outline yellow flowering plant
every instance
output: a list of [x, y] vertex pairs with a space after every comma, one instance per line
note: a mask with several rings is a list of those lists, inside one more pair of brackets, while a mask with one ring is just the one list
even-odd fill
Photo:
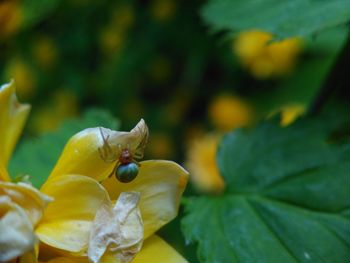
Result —
[[[216, 97], [209, 106], [208, 111], [209, 118], [216, 128], [213, 132], [198, 134], [189, 140], [186, 155], [186, 166], [191, 174], [190, 179], [196, 189], [202, 193], [219, 194], [225, 191], [225, 182], [219, 170], [216, 157], [219, 145], [224, 135], [223, 131], [227, 131], [249, 126], [253, 124], [255, 118], [253, 109], [246, 103], [238, 97], [227, 94], [223, 94]], [[280, 125], [284, 127], [290, 125], [300, 116], [305, 112], [305, 108], [302, 104], [288, 104], [268, 114], [266, 118], [268, 119], [280, 114]]]
[[253, 30], [251, 31], [246, 31], [239, 34], [233, 43], [233, 48], [234, 52], [238, 57], [242, 65], [248, 69], [254, 77], [261, 79], [285, 75], [292, 71], [296, 63], [297, 58], [302, 48], [301, 40], [297, 38], [291, 38], [280, 41], [272, 41], [274, 35], [261, 31]]
[[225, 183], [221, 175], [217, 166], [216, 160], [216, 156], [217, 148], [221, 139], [222, 135], [218, 133], [211, 133], [198, 136], [189, 141], [189, 145], [188, 145], [186, 165], [191, 173], [191, 180], [195, 187], [197, 189], [201, 192], [208, 193], [221, 193], [225, 187]]
[[[72, 137], [66, 145], [56, 165], [40, 191], [28, 184], [11, 182], [6, 167], [29, 111], [29, 106], [19, 104], [16, 98], [14, 83], [12, 82], [0, 88], [0, 123], [2, 132], [0, 154], [1, 158], [0, 167], [1, 182], [0, 187], [0, 230], [10, 227], [14, 231], [7, 231], [0, 239], [0, 251], [8, 254], [1, 253], [0, 262], [18, 259], [21, 262], [175, 262], [187, 262], [184, 258], [159, 237], [154, 234], [157, 230], [176, 216], [181, 196], [187, 183], [188, 173], [179, 165], [171, 161], [155, 160], [136, 162], [135, 158], [141, 158], [147, 141], [148, 129], [143, 119], [129, 132], [120, 132], [100, 127], [83, 130]], [[121, 183], [113, 174], [118, 174], [120, 165], [136, 163], [137, 177], [129, 183]], [[23, 247], [6, 245], [25, 240]], [[126, 151], [130, 155], [127, 163], [121, 154]], [[19, 219], [15, 221], [10, 218]]]
[[247, 126], [253, 123], [255, 118], [254, 113], [255, 113], [253, 107], [243, 100], [244, 99], [234, 95], [222, 93], [213, 98], [213, 99], [209, 105], [208, 110], [208, 116], [210, 120], [214, 127], [220, 131], [225, 132], [229, 131], [236, 128]]

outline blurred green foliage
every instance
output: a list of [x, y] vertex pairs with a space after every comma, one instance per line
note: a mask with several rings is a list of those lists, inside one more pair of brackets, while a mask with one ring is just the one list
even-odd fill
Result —
[[[9, 167], [12, 176], [30, 174], [34, 185], [39, 187], [49, 174], [69, 137], [82, 129], [93, 126], [103, 126], [128, 130], [141, 118], [145, 119], [150, 129], [150, 140], [146, 149], [146, 158], [171, 159], [183, 164], [186, 157], [188, 145], [199, 135], [209, 132], [223, 133], [216, 120], [228, 127], [251, 126], [290, 105], [297, 105], [306, 109], [321, 98], [333, 110], [345, 105], [341, 114], [332, 116], [336, 123], [349, 115], [349, 79], [343, 75], [331, 86], [332, 94], [322, 92], [324, 84], [329, 78], [330, 72], [338, 71], [339, 54], [349, 46], [349, 34], [350, 7], [348, 1], [312, 1], [302, 0], [288, 1], [196, 0], [192, 1], [176, 0], [103, 0], [99, 1], [85, 0], [7, 0], [0, 2], [0, 78], [3, 83], [15, 78], [19, 99], [33, 104], [31, 118]], [[349, 255], [349, 231], [348, 212], [341, 215], [339, 209], [350, 198], [344, 189], [348, 184], [348, 147], [330, 144], [335, 138], [347, 140], [350, 130], [344, 127], [328, 138], [333, 121], [328, 118], [315, 122], [311, 120], [298, 122], [293, 126], [281, 128], [275, 123], [266, 123], [255, 129], [228, 134], [222, 142], [218, 158], [220, 170], [227, 184], [227, 192], [220, 196], [194, 197], [186, 200], [188, 213], [183, 223], [187, 239], [199, 243], [199, 261], [206, 262], [256, 262], [265, 258], [267, 262], [295, 261], [302, 262], [307, 260], [341, 262]], [[244, 67], [234, 48], [239, 32], [252, 29], [269, 31], [274, 34], [272, 42], [287, 37], [299, 37], [302, 44], [291, 71], [283, 75], [260, 79]], [[191, 262], [198, 262], [194, 255], [196, 244], [188, 245], [181, 234], [179, 217], [159, 233]], [[261, 53], [268, 59], [276, 58], [262, 47], [256, 47], [256, 43], [247, 43], [246, 50]], [[186, 191], [187, 196], [198, 196], [191, 184]], [[225, 96], [229, 99], [220, 105], [217, 99]], [[243, 116], [227, 118], [233, 112], [238, 112]], [[107, 112], [92, 110], [88, 110], [92, 107], [104, 108]], [[224, 123], [235, 119], [246, 121], [237, 123]], [[334, 255], [325, 254], [328, 249], [335, 251]], [[260, 61], [265, 69], [269, 61]], [[296, 235], [301, 243], [294, 241]], [[305, 234], [309, 229], [313, 234]]]
[[[23, 13], [40, 15], [40, 19], [35, 19], [36, 23], [26, 23], [25, 18], [22, 26], [11, 36], [2, 41], [1, 63], [4, 81], [17, 75], [31, 75], [23, 81], [17, 80], [20, 92], [26, 85], [28, 90], [19, 95], [30, 100], [39, 108], [47, 94], [53, 94], [53, 90], [68, 89], [75, 92], [80, 105], [85, 106], [91, 104], [106, 107], [126, 121], [128, 127], [142, 116], [154, 123], [155, 127], [161, 129], [163, 125], [170, 129], [175, 127], [190, 114], [198, 115], [197, 109], [190, 109], [191, 105], [196, 104], [198, 100], [206, 102], [210, 96], [224, 89], [247, 89], [239, 78], [241, 72], [235, 62], [229, 44], [217, 42], [215, 37], [209, 36], [196, 13], [203, 2], [199, 1], [186, 2], [173, 0], [159, 1], [90, 1], [84, 0], [62, 1], [34, 1], [37, 11], [33, 13], [31, 5], [22, 4]], [[178, 112], [171, 109], [171, 104], [177, 104], [185, 109], [178, 113], [180, 120], [168, 117]]]
[[[303, 37], [318, 34], [327, 29], [345, 24], [349, 22], [350, 12], [350, 2], [342, 0], [324, 1], [297, 0], [291, 1], [267, 0], [263, 1], [259, 0], [209, 0], [203, 9], [202, 14], [205, 21], [215, 30], [242, 31], [247, 30], [258, 29], [272, 33], [278, 38], [284, 38], [298, 36]], [[247, 14], [254, 14], [254, 16], [246, 15]]]
[[188, 241], [199, 242], [198, 255], [201, 262], [313, 262], [347, 262], [350, 255], [350, 232], [349, 209], [350, 194], [348, 190], [350, 162], [350, 144], [327, 143], [329, 136], [339, 125], [339, 120], [325, 118], [316, 120], [300, 120], [286, 128], [281, 128], [278, 121], [263, 123], [253, 130], [240, 130], [226, 135], [219, 148], [217, 158], [219, 169], [227, 184], [225, 192], [218, 197], [193, 197], [186, 200], [185, 205], [187, 213], [183, 220], [183, 232]]
[[[20, 99], [28, 101], [34, 105], [29, 134], [37, 134], [49, 129], [56, 128], [65, 117], [74, 117], [90, 105], [106, 108], [123, 120], [122, 125], [127, 129], [131, 127], [142, 117], [147, 121], [152, 131], [148, 155], [152, 157], [181, 158], [183, 148], [172, 141], [175, 135], [185, 141], [191, 127], [197, 125], [210, 128], [207, 116], [208, 107], [213, 97], [223, 92], [235, 93], [250, 101], [260, 117], [289, 103], [308, 104], [313, 98], [318, 88], [343, 44], [347, 30], [339, 29], [318, 34], [315, 38], [303, 38], [305, 48], [295, 71], [284, 77], [266, 80], [257, 80], [244, 70], [233, 53], [231, 45], [231, 38], [210, 34], [199, 16], [199, 10], [223, 1], [213, 1], [205, 5], [204, 1], [178, 1], [174, 0], [126, 1], [54, 0], [56, 1], [4, 1], [14, 3], [5, 10], [10, 18], [13, 13], [13, 20], [18, 20], [18, 26], [1, 38], [0, 69], [3, 82], [15, 77]], [[163, 138], [169, 146], [159, 150], [158, 144], [152, 148], [153, 134]], [[53, 97], [65, 95], [71, 97], [66, 108]], [[231, 10], [238, 10], [239, 5], [250, 5], [254, 8], [255, 2], [225, 1], [237, 7]], [[273, 8], [272, 1], [257, 3], [267, 8]], [[239, 17], [237, 12], [236, 22], [239, 23], [244, 18], [249, 20], [250, 16]], [[339, 4], [332, 4], [346, 13], [347, 8]], [[303, 1], [291, 5], [297, 9]], [[262, 16], [271, 12], [259, 12]], [[45, 121], [51, 123], [45, 126]], [[321, 6], [322, 12], [326, 8]]]

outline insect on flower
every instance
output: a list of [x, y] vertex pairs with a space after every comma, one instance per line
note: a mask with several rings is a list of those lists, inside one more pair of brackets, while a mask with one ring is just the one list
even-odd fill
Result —
[[103, 146], [100, 148], [98, 148], [101, 158], [106, 162], [111, 163], [116, 161], [116, 164], [109, 176], [115, 175], [118, 181], [124, 183], [128, 183], [134, 180], [138, 174], [140, 165], [138, 161], [143, 158], [144, 152], [145, 147], [148, 141], [148, 128], [143, 119], [130, 133], [135, 133], [136, 137], [139, 137], [140, 143], [135, 147], [137, 148], [133, 150], [130, 143], [123, 145], [119, 143], [117, 145], [113, 145], [107, 141], [110, 136], [108, 135], [105, 137], [101, 128], [100, 127], [100, 131], [103, 141]]

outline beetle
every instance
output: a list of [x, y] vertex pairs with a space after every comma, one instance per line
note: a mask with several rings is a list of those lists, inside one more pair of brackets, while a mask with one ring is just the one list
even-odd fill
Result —
[[115, 175], [117, 180], [123, 183], [128, 183], [134, 180], [137, 176], [139, 172], [140, 163], [135, 159], [142, 159], [143, 157], [145, 147], [148, 141], [148, 129], [146, 125], [142, 119], [141, 125], [139, 124], [130, 132], [134, 132], [142, 137], [139, 144], [133, 154], [129, 143], [123, 147], [120, 143], [116, 147], [108, 143], [109, 135], [105, 137], [100, 127], [100, 131], [103, 141], [103, 146], [100, 148], [98, 148], [101, 158], [106, 162], [113, 162], [117, 161], [115, 166], [109, 176]]
[[129, 147], [122, 149], [119, 158], [119, 163], [115, 168], [113, 172], [119, 181], [124, 183], [128, 183], [134, 180], [138, 174], [140, 164], [136, 161], [134, 160], [132, 155], [129, 149]]

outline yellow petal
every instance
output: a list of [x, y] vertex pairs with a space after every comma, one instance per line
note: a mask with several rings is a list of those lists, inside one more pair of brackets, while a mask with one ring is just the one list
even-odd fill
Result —
[[[188, 261], [181, 256], [176, 250], [169, 245], [162, 239], [155, 235], [151, 235], [144, 243], [141, 250], [132, 261], [132, 263], [187, 263]], [[42, 262], [53, 263], [89, 263], [87, 257], [60, 257], [47, 261]], [[100, 262], [103, 263], [119, 263], [121, 262], [110, 253], [106, 253], [103, 257]]]
[[107, 179], [102, 183], [105, 187], [109, 194], [111, 199], [115, 200], [121, 192], [135, 191], [140, 192], [141, 196], [140, 204], [139, 204], [145, 231], [145, 238], [151, 235], [161, 227], [177, 216], [181, 196], [187, 183], [188, 177], [187, 171], [174, 162], [161, 160], [150, 160], [139, 163], [141, 164], [139, 173], [135, 180], [129, 183], [121, 183], [113, 176]]
[[[75, 256], [65, 251], [54, 248], [41, 242], [40, 244], [35, 247], [35, 251], [31, 251], [31, 254], [28, 253], [24, 255], [28, 257], [25, 257], [21, 256], [20, 261], [19, 263], [36, 263], [38, 262], [42, 263], [46, 262], [55, 263], [90, 263], [87, 257], [85, 256]], [[27, 262], [26, 259], [33, 260], [33, 257], [29, 257], [31, 256], [35, 255], [35, 261], [29, 261]]]
[[24, 126], [26, 120], [28, 116], [30, 109], [30, 105], [26, 104], [20, 104], [17, 99], [15, 92], [15, 85], [13, 80], [11, 82], [0, 87], [0, 162], [6, 167], [14, 149], [16, 143]]
[[88, 241], [91, 228], [92, 222], [98, 209], [106, 202], [110, 202], [108, 195], [104, 188], [96, 181], [87, 177], [79, 175], [65, 175], [48, 180], [43, 186], [41, 190], [44, 193], [49, 195], [56, 200], [49, 204], [40, 223], [36, 229], [36, 233], [41, 241], [53, 247], [72, 252], [80, 253], [87, 248]]
[[[48, 261], [38, 261], [41, 263], [75, 263], [90, 263], [87, 257], [70, 257], [66, 256], [68, 257], [57, 257]], [[111, 263], [118, 263], [120, 262], [111, 261]], [[106, 262], [102, 262], [101, 260], [101, 263], [108, 263]], [[25, 263], [24, 261], [23, 263]]]
[[[72, 253], [52, 247], [46, 244], [41, 242], [39, 248], [38, 262], [60, 262], [89, 263], [87, 257], [81, 256], [74, 256]], [[27, 262], [22, 262], [25, 263]]]
[[0, 181], [9, 181], [12, 179], [9, 176], [9, 175], [6, 169], [5, 168], [4, 164], [0, 161]]
[[[47, 263], [76, 263], [78, 262], [74, 260], [66, 257], [60, 257], [47, 261]], [[87, 259], [86, 262], [88, 262]]]
[[119, 260], [114, 257], [112, 253], [108, 253], [104, 254], [102, 258], [100, 263], [122, 263]]
[[7, 182], [0, 182], [0, 195], [4, 195], [9, 197], [12, 201], [18, 205], [23, 208], [30, 220], [33, 226], [35, 226], [41, 218], [44, 210], [47, 205], [52, 199], [39, 191], [30, 185], [25, 183], [16, 183], [18, 184]]
[[[57, 249], [43, 243], [40, 243], [40, 248], [39, 261], [37, 262], [44, 263], [92, 263], [88, 260], [88, 256], [77, 256], [62, 250]], [[115, 263], [113, 262], [118, 263], [120, 262], [116, 262], [113, 256], [109, 257], [115, 261], [110, 261], [104, 262], [102, 259], [101, 263], [111, 263], [109, 262]], [[25, 263], [27, 262], [22, 262]]]
[[[141, 248], [143, 240], [143, 225], [138, 205], [140, 198], [140, 194], [136, 192], [123, 192], [119, 197], [113, 209], [112, 204], [101, 206], [96, 215], [90, 236], [88, 255], [90, 262], [97, 263], [101, 262], [101, 259], [105, 253], [111, 254], [116, 259], [120, 260], [121, 263], [126, 263], [130, 262]], [[109, 259], [105, 257], [104, 261], [109, 261]]]
[[38, 250], [38, 244], [37, 246], [36, 244], [35, 249], [34, 249], [26, 253], [19, 258], [17, 262], [20, 263], [36, 263], [38, 262], [37, 258]]
[[121, 150], [127, 147], [129, 148], [132, 154], [140, 155], [143, 150], [143, 145], [148, 135], [148, 130], [145, 123], [142, 119], [134, 129], [129, 132], [119, 132], [104, 128], [90, 128], [82, 131], [72, 137], [65, 147], [61, 156], [49, 177], [52, 178], [66, 174], [80, 174], [94, 178], [99, 181], [101, 181], [109, 175], [115, 166], [115, 164], [119, 158]]
[[146, 240], [140, 252], [136, 256], [132, 263], [146, 263], [150, 262], [155, 263], [185, 263], [188, 261], [182, 257], [178, 252], [159, 237], [155, 235], [153, 235]]
[[33, 227], [28, 217], [25, 212], [20, 206], [13, 202], [9, 196], [1, 195], [0, 200], [0, 262], [5, 262], [15, 258], [21, 255], [30, 250], [34, 247], [36, 240], [33, 230]]
[[[87, 257], [82, 257], [67, 255], [62, 255], [54, 257], [53, 257], [49, 259], [41, 259], [40, 257], [39, 262], [42, 263], [79, 263], [90, 263]], [[26, 263], [28, 262], [24, 262], [22, 263]], [[115, 262], [118, 263], [120, 262]]]

